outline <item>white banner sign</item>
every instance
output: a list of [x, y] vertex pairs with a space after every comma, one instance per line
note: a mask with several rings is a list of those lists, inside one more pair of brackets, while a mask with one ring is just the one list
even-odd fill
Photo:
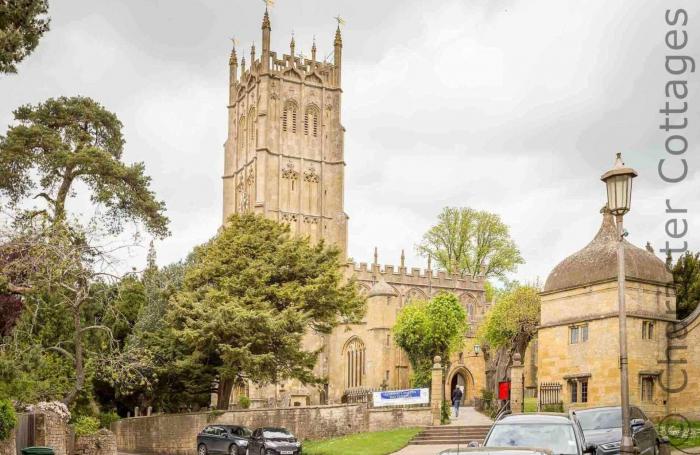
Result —
[[406, 405], [429, 404], [429, 389], [425, 388], [420, 389], [416, 389], [398, 390], [373, 392], [373, 403], [375, 407], [402, 405]]

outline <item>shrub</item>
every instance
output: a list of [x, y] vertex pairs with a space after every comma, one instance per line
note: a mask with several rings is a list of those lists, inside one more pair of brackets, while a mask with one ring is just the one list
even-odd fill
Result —
[[101, 428], [109, 429], [112, 423], [116, 422], [116, 421], [120, 420], [120, 416], [114, 411], [102, 413], [99, 416], [99, 422]]
[[441, 424], [445, 425], [450, 423], [450, 421], [451, 411], [450, 406], [447, 400], [443, 400], [441, 406]]
[[0, 441], [3, 441], [10, 437], [12, 431], [17, 424], [17, 419], [13, 404], [8, 400], [0, 400]]
[[244, 409], [246, 409], [250, 408], [251, 404], [249, 397], [243, 395], [239, 397], [238, 402], [239, 406]]
[[79, 416], [75, 421], [74, 426], [75, 434], [78, 436], [87, 436], [92, 435], [96, 433], [100, 430], [100, 421], [94, 417], [88, 416]]
[[562, 403], [558, 403], [556, 404], [552, 404], [542, 405], [541, 410], [543, 412], [551, 412], [560, 413], [564, 412], [563, 405]]

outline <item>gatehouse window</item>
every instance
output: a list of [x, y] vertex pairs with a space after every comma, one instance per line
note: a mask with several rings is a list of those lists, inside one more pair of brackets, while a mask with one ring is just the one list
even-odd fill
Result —
[[653, 402], [654, 398], [654, 376], [642, 376], [641, 381], [641, 398], [642, 402]]
[[570, 326], [570, 344], [576, 344], [586, 342], [588, 339], [588, 324], [582, 324], [578, 325]]
[[350, 340], [346, 345], [345, 349], [346, 365], [347, 372], [346, 379], [347, 388], [361, 387], [364, 383], [366, 356], [366, 351], [364, 343], [359, 338], [355, 337]]
[[655, 325], [653, 321], [643, 321], [642, 324], [642, 339], [651, 340], [655, 339], [654, 338], [654, 325]]
[[568, 384], [569, 382], [570, 402], [573, 403], [588, 403], [588, 380], [587, 376], [582, 378], [575, 378], [569, 379]]

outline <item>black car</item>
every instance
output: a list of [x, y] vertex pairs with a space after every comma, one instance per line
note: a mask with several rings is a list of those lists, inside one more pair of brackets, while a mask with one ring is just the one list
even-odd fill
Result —
[[216, 454], [245, 455], [249, 444], [249, 439], [252, 433], [249, 429], [243, 426], [229, 425], [209, 425], [202, 430], [197, 436], [197, 449], [198, 455]]
[[485, 449], [493, 448], [495, 452], [504, 447], [531, 448], [543, 449], [550, 452], [554, 455], [579, 455], [595, 453], [595, 447], [591, 445], [586, 445], [583, 434], [575, 416], [560, 414], [540, 413], [536, 414], [528, 414], [506, 415], [495, 422], [487, 435], [483, 445]]
[[[581, 426], [587, 443], [597, 445], [597, 455], [604, 455], [619, 454], [622, 436], [622, 428], [621, 407], [602, 407], [573, 411]], [[653, 424], [647, 417], [642, 410], [634, 406], [630, 406], [630, 420], [633, 442], [639, 450], [640, 455], [656, 455], [659, 450], [659, 444], [660, 438]]]
[[301, 454], [302, 446], [295, 436], [285, 428], [263, 427], [253, 431], [248, 449], [248, 455], [297, 455]]

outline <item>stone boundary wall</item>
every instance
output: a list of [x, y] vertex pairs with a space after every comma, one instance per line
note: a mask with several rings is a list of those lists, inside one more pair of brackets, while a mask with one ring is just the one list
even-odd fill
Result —
[[16, 439], [15, 434], [15, 430], [13, 430], [10, 435], [6, 440], [0, 440], [0, 455], [16, 455], [16, 448], [15, 441]]
[[279, 426], [288, 428], [300, 439], [317, 439], [344, 435], [366, 431], [373, 431], [408, 426], [425, 426], [431, 424], [429, 408], [376, 409], [368, 409], [364, 403], [355, 405], [337, 405], [227, 411], [220, 414], [216, 412], [156, 415], [123, 419], [112, 424], [111, 430], [115, 433], [117, 445], [120, 452], [130, 452], [145, 455], [196, 455], [196, 436], [207, 424], [238, 424], [253, 428], [264, 426]]

